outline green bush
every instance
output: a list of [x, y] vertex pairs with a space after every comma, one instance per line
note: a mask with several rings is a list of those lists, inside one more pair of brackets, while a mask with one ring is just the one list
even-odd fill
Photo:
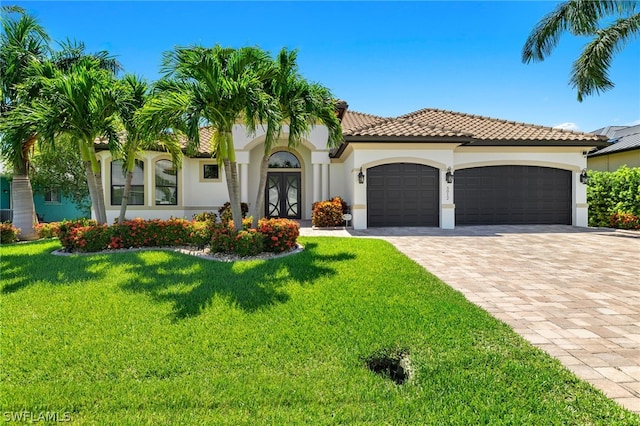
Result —
[[0, 243], [5, 244], [12, 243], [17, 241], [17, 236], [21, 230], [19, 228], [15, 228], [11, 222], [4, 222], [0, 224]]
[[589, 206], [589, 226], [606, 227], [617, 225], [619, 221], [613, 221], [613, 216], [617, 214], [629, 214], [635, 216], [640, 216], [640, 168], [630, 168], [623, 166], [614, 172], [608, 172], [590, 171], [587, 192], [587, 199]]
[[346, 203], [339, 197], [334, 197], [333, 199], [314, 203], [312, 207], [312, 225], [319, 227], [329, 227], [342, 226], [344, 223], [343, 215], [346, 211], [347, 207]]
[[57, 235], [63, 247], [69, 251], [72, 251], [78, 248], [76, 244], [76, 239], [77, 233], [75, 229], [80, 227], [95, 226], [98, 224], [95, 220], [87, 219], [76, 219], [78, 220], [64, 221], [59, 223], [57, 231]]
[[294, 221], [286, 219], [260, 219], [257, 230], [264, 236], [264, 250], [270, 252], [282, 252], [296, 247], [297, 239], [299, 235], [299, 224]]
[[217, 215], [213, 212], [201, 212], [203, 213], [194, 214], [193, 217], [193, 221], [196, 222], [212, 222], [212, 223], [216, 222]]
[[215, 221], [212, 222], [208, 220], [206, 221], [195, 221], [190, 224], [189, 230], [189, 234], [188, 238], [190, 245], [196, 246], [197, 248], [201, 249], [207, 245], [212, 240], [214, 229], [216, 225]]

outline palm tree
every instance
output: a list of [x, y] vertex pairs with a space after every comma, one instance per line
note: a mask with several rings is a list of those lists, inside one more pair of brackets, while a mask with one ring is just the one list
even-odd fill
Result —
[[242, 229], [242, 216], [237, 167], [232, 128], [237, 122], [243, 122], [251, 133], [255, 130], [257, 123], [280, 121], [280, 113], [275, 101], [265, 90], [265, 82], [274, 76], [273, 62], [266, 52], [258, 48], [250, 47], [235, 49], [216, 46], [209, 48], [195, 46], [191, 47], [178, 47], [164, 54], [162, 69], [166, 76], [156, 84], [156, 94], [148, 103], [142, 115], [156, 126], [166, 125], [186, 135], [189, 141], [191, 151], [200, 146], [200, 126], [209, 124], [213, 129], [212, 144], [214, 156], [224, 169], [234, 223], [237, 230]]
[[29, 103], [19, 105], [7, 115], [5, 122], [0, 125], [0, 129], [18, 130], [25, 129], [37, 135], [42, 142], [54, 144], [57, 136], [65, 134], [70, 136], [77, 144], [86, 169], [89, 190], [97, 221], [102, 224], [107, 222], [100, 166], [97, 160], [94, 141], [100, 137], [107, 139], [112, 150], [118, 144], [117, 131], [117, 90], [115, 77], [110, 71], [103, 69], [100, 60], [91, 56], [83, 56], [65, 70], [59, 69], [54, 62], [32, 63], [30, 68], [33, 75], [22, 87], [21, 91], [26, 93], [37, 91], [37, 97]]
[[[12, 6], [2, 6], [0, 42], [0, 116], [3, 121], [8, 113], [22, 102], [28, 101], [19, 96], [17, 88], [26, 78], [26, 71], [31, 61], [39, 61], [44, 59], [49, 49], [49, 38], [45, 31], [34, 18], [24, 13], [22, 9]], [[13, 167], [12, 193], [13, 219], [14, 227], [22, 229], [18, 237], [22, 240], [28, 240], [37, 239], [37, 234], [33, 226], [37, 221], [33, 199], [33, 193], [29, 176], [29, 156], [36, 142], [36, 135], [23, 129], [3, 130], [0, 135], [0, 144], [2, 148], [2, 158]]]
[[121, 93], [118, 98], [119, 116], [125, 132], [124, 140], [120, 146], [118, 152], [123, 161], [123, 173], [126, 177], [122, 198], [121, 207], [118, 222], [122, 223], [125, 219], [135, 164], [136, 155], [143, 149], [161, 149], [169, 152], [172, 156], [173, 163], [179, 168], [182, 160], [182, 152], [178, 139], [174, 134], [166, 132], [164, 128], [147, 126], [139, 119], [139, 114], [149, 97], [149, 86], [145, 81], [131, 74], [127, 74], [120, 81]]
[[281, 114], [281, 121], [272, 121], [267, 124], [267, 128], [263, 156], [260, 169], [260, 177], [256, 199], [253, 209], [253, 227], [257, 227], [258, 221], [264, 214], [265, 190], [267, 179], [269, 158], [274, 145], [278, 142], [283, 124], [288, 124], [288, 148], [294, 148], [300, 144], [304, 136], [308, 134], [311, 128], [319, 122], [327, 126], [329, 133], [328, 147], [337, 147], [341, 142], [342, 136], [340, 123], [335, 112], [334, 101], [329, 90], [318, 84], [311, 84], [299, 75], [296, 61], [297, 51], [289, 51], [283, 48], [277, 57], [276, 64], [277, 74], [268, 82], [267, 90], [277, 100]]
[[[592, 37], [580, 56], [573, 64], [570, 80], [572, 87], [577, 88], [577, 98], [581, 103], [584, 96], [607, 91], [615, 86], [609, 78], [608, 73], [614, 54], [621, 50], [625, 44], [640, 32], [640, 13], [636, 12], [637, 1], [619, 0], [570, 0], [560, 4], [554, 11], [546, 15], [534, 28], [525, 42], [522, 54], [522, 62], [527, 63], [544, 60], [558, 43], [561, 34], [566, 31], [574, 35]], [[603, 20], [610, 24], [605, 27], [599, 26]], [[617, 16], [617, 19], [610, 23], [606, 19]]]

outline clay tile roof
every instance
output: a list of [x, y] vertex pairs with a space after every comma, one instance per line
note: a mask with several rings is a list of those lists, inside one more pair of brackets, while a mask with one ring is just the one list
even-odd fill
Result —
[[357, 112], [356, 111], [346, 110], [342, 119], [341, 124], [343, 134], [348, 134], [352, 130], [364, 126], [377, 122], [385, 120], [386, 118], [379, 116]]
[[350, 136], [363, 136], [386, 137], [390, 136], [409, 137], [460, 137], [471, 136], [466, 133], [442, 127], [430, 125], [403, 118], [388, 118], [386, 119], [381, 119], [350, 129], [346, 133], [343, 129], [343, 134]]
[[423, 124], [460, 130], [471, 134], [475, 140], [486, 141], [602, 141], [603, 137], [593, 134], [566, 130], [518, 122], [437, 109], [423, 109], [399, 117], [399, 119], [408, 119]]
[[[198, 151], [196, 156], [210, 156], [212, 152], [211, 140], [213, 132], [211, 127], [207, 126], [208, 127], [200, 127], [200, 143]], [[108, 140], [105, 138], [97, 138], [95, 142], [96, 148], [104, 150], [108, 148]], [[179, 135], [178, 138], [183, 149], [186, 153], [187, 145], [187, 139], [184, 135]], [[124, 137], [124, 133], [117, 135], [120, 137]]]

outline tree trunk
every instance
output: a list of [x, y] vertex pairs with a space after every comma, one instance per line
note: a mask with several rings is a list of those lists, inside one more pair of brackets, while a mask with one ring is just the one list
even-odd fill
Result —
[[13, 223], [14, 227], [21, 229], [17, 237], [21, 240], [34, 240], [38, 238], [38, 234], [34, 228], [34, 224], [37, 223], [37, 218], [33, 198], [33, 193], [28, 174], [14, 174], [12, 182], [12, 193]]
[[97, 194], [97, 190], [96, 186], [95, 177], [92, 170], [91, 161], [84, 161], [85, 168], [88, 187], [91, 200], [92, 207], [96, 220], [98, 217], [98, 207], [96, 203]]
[[101, 172], [98, 168], [98, 172], [96, 172], [94, 167], [94, 177], [96, 181], [97, 201], [100, 210], [100, 214], [98, 215], [97, 220], [99, 224], [105, 224], [107, 223], [105, 202], [104, 193], [101, 175]]
[[120, 212], [118, 220], [120, 224], [124, 222], [129, 199], [130, 193], [131, 184], [133, 176], [133, 171], [128, 171], [126, 177], [125, 184], [122, 197]]
[[269, 155], [265, 154], [262, 159], [260, 170], [260, 177], [256, 199], [252, 216], [253, 216], [252, 228], [257, 228], [259, 219], [264, 218], [264, 211], [265, 197], [266, 185], [268, 173]]
[[243, 229], [242, 221], [242, 214], [239, 190], [239, 186], [237, 168], [237, 164], [234, 160], [232, 163], [229, 159], [224, 159], [223, 161], [229, 196], [232, 214], [232, 218], [234, 222], [234, 227], [237, 232]]

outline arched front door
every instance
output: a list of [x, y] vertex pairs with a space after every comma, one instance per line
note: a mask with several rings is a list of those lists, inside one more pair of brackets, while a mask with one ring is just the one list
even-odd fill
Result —
[[297, 157], [292, 153], [287, 151], [279, 151], [271, 155], [269, 162], [269, 171], [267, 177], [267, 181], [265, 197], [265, 215], [270, 218], [274, 217], [278, 218], [301, 219], [301, 164]]

